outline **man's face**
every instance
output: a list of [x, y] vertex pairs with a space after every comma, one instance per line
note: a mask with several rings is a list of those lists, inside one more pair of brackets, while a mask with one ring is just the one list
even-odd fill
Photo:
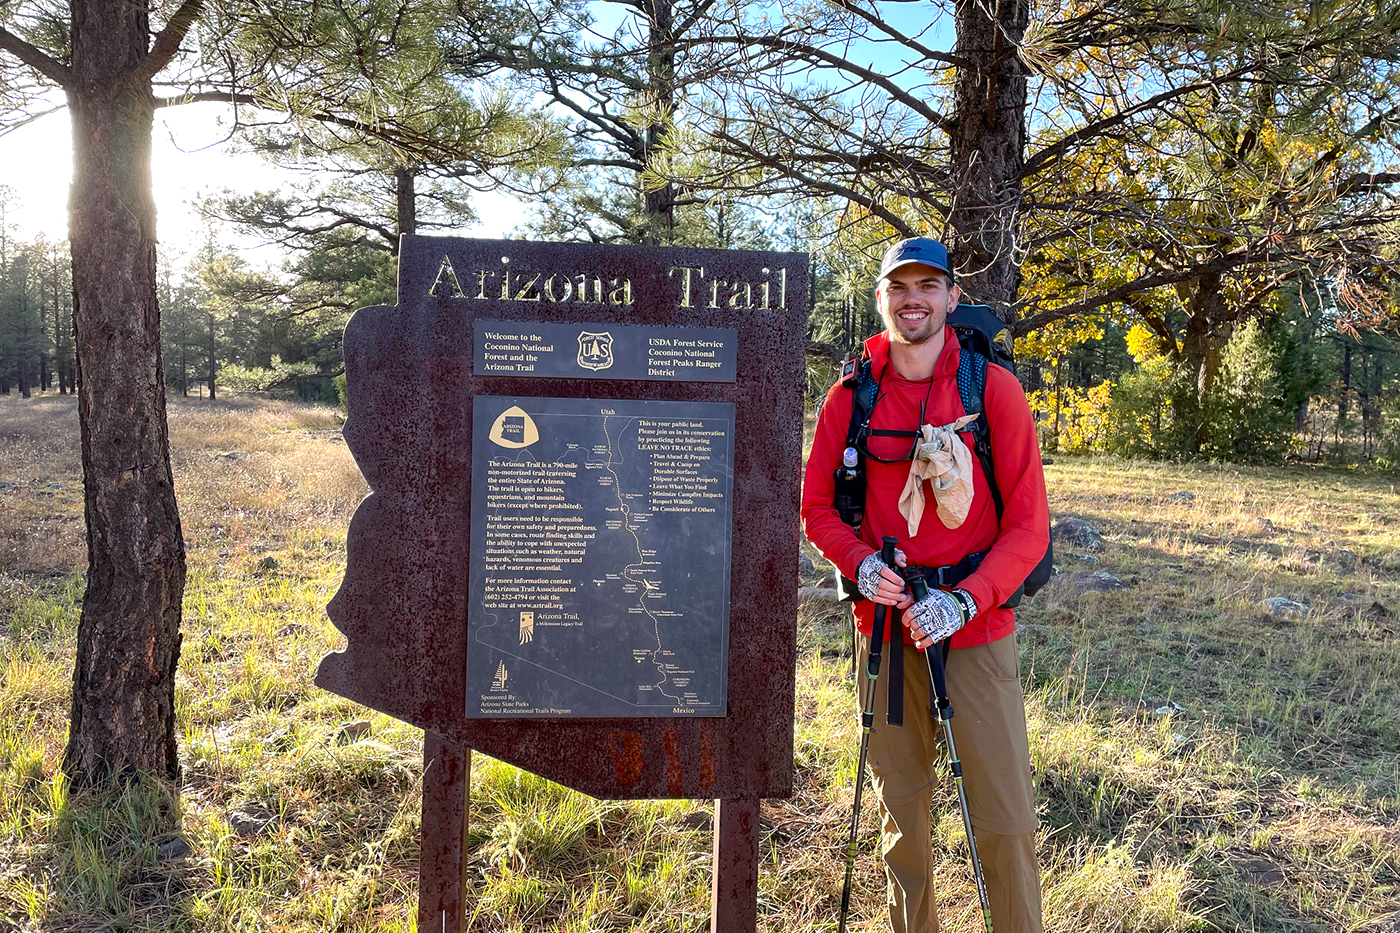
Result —
[[946, 275], [933, 267], [915, 263], [895, 269], [877, 284], [877, 305], [892, 340], [910, 346], [924, 343], [942, 331], [949, 311], [956, 306], [960, 292], [956, 286], [950, 286]]

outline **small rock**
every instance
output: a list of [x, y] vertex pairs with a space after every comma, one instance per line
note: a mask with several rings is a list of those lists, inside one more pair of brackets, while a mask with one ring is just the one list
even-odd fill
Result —
[[1192, 501], [1197, 497], [1192, 491], [1179, 491], [1168, 496], [1169, 500], [1180, 502], [1187, 502]]
[[277, 561], [273, 556], [269, 555], [261, 559], [257, 564], [258, 569], [264, 571], [275, 570], [279, 565]]
[[710, 811], [700, 810], [691, 812], [681, 819], [681, 824], [690, 829], [708, 829], [712, 827], [714, 823], [713, 815]]
[[1362, 616], [1371, 621], [1379, 621], [1388, 619], [1392, 617], [1393, 612], [1384, 605], [1378, 601], [1373, 601], [1370, 606], [1363, 610]]
[[1071, 552], [1070, 556], [1071, 556], [1082, 562], [1093, 564], [1099, 563], [1101, 559], [1097, 556], [1089, 553], [1081, 553]]
[[230, 460], [235, 460], [240, 458], [244, 455], [235, 451], [230, 451], [219, 455], [222, 458]]
[[834, 602], [839, 601], [839, 595], [837, 590], [833, 587], [799, 587], [798, 592], [798, 601], [807, 600], [830, 601]]
[[0, 482], [0, 491], [9, 490], [18, 488], [17, 484], [5, 482]]
[[1274, 524], [1270, 519], [1262, 517], [1256, 517], [1252, 523], [1253, 528], [1255, 532], [1261, 534], [1272, 533], [1277, 530]]
[[276, 813], [256, 804], [246, 804], [229, 812], [228, 819], [230, 825], [240, 837], [258, 836], [272, 831], [280, 826], [280, 819]]
[[1169, 702], [1154, 709], [1155, 715], [1167, 717], [1173, 716], [1181, 713], [1186, 712], [1186, 708], [1175, 701], [1169, 701]]
[[371, 723], [367, 719], [343, 724], [332, 736], [334, 742], [338, 744], [348, 744], [369, 733], [371, 728]]
[[1051, 530], [1051, 536], [1053, 540], [1062, 540], [1079, 547], [1092, 551], [1100, 550], [1103, 545], [1101, 534], [1098, 528], [1088, 521], [1076, 518], [1066, 518], [1054, 524]]
[[1327, 556], [1326, 561], [1329, 565], [1342, 570], [1355, 570], [1360, 561], [1358, 555], [1353, 551], [1349, 549], [1340, 549]]
[[809, 574], [816, 573], [817, 569], [815, 563], [808, 557], [804, 554], [799, 553], [798, 560], [799, 572]]
[[1308, 605], [1283, 597], [1271, 597], [1260, 601], [1259, 605], [1272, 615], [1276, 617], [1303, 617], [1311, 610]]
[[192, 848], [188, 842], [181, 836], [177, 836], [158, 847], [156, 855], [159, 861], [163, 861], [183, 858], [191, 854]]
[[1107, 571], [1098, 571], [1096, 572], [1070, 575], [1068, 579], [1079, 589], [1084, 592], [1106, 592], [1128, 588], [1129, 584]]
[[1055, 461], [1051, 458], [1046, 458], [1042, 457], [1042, 465], [1053, 465]]
[[1282, 546], [1276, 543], [1270, 542], [1259, 546], [1257, 550], [1260, 552], [1276, 558], [1282, 558], [1284, 551]]

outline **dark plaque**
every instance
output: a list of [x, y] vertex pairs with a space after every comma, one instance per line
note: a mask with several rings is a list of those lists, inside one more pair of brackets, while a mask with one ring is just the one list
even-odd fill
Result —
[[734, 405], [723, 403], [477, 396], [473, 403], [472, 567], [468, 622], [467, 713], [468, 717], [610, 717], [725, 716], [726, 710]]
[[702, 382], [734, 382], [736, 378], [737, 330], [730, 328], [681, 327], [595, 323], [571, 324], [537, 321], [528, 322], [477, 320], [474, 331], [474, 370], [483, 375], [626, 380], [660, 380]]

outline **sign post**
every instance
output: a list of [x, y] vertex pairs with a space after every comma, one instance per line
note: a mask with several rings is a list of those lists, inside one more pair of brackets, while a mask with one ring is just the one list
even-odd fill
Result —
[[345, 351], [349, 413], [344, 436], [372, 490], [351, 521], [345, 579], [327, 611], [349, 644], [321, 661], [317, 684], [426, 730], [419, 930], [462, 931], [465, 921], [470, 752], [473, 748], [599, 798], [710, 798], [716, 800], [712, 931], [754, 931], [756, 924], [758, 800], [791, 794], [799, 478], [808, 270], [802, 254], [409, 237], [401, 244], [398, 305], [361, 309], [346, 326]]

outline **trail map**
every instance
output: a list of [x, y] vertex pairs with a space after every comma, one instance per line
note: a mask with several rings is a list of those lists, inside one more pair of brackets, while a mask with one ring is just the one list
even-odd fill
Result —
[[468, 614], [467, 717], [722, 717], [726, 713], [734, 405], [714, 403], [478, 396], [473, 401], [470, 606]]

